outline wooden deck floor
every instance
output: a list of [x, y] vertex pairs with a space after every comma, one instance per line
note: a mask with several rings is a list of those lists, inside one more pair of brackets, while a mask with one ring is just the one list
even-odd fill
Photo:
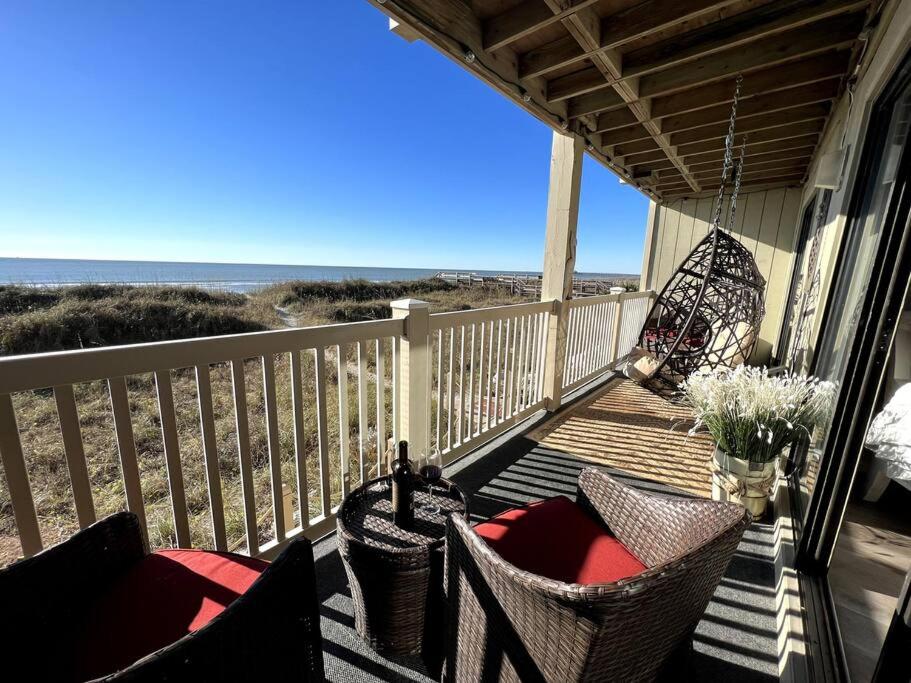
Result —
[[673, 404], [627, 379], [615, 379], [576, 406], [555, 417], [527, 435], [545, 447], [565, 452], [582, 459], [621, 470], [639, 478], [657, 481], [699, 496], [709, 497], [711, 493], [710, 462], [715, 444], [708, 434], [687, 435], [693, 424], [691, 410], [685, 406]]

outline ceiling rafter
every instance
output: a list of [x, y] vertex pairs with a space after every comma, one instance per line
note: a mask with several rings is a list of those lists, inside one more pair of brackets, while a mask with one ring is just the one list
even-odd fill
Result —
[[[594, 52], [591, 59], [603, 82], [612, 84], [613, 89], [627, 105], [632, 114], [639, 120], [653, 138], [647, 142], [648, 146], [656, 145], [678, 169], [694, 191], [698, 191], [699, 187], [675, 152], [666, 136], [662, 135], [657, 124], [652, 120], [648, 103], [639, 99], [638, 84], [635, 80], [627, 81], [620, 80], [622, 71], [620, 54], [613, 50], [597, 51], [601, 43], [601, 32], [602, 26], [600, 18], [590, 7], [576, 11], [562, 19], [562, 23], [583, 50]], [[601, 142], [601, 150], [611, 157], [627, 155], [629, 150], [607, 147]], [[563, 0], [544, 0], [555, 14], [559, 13], [563, 4]], [[638, 151], [645, 151], [634, 145], [633, 150]], [[548, 98], [552, 95], [548, 86]]]

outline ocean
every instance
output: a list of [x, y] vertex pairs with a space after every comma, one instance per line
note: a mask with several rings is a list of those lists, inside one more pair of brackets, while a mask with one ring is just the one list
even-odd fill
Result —
[[[55, 286], [91, 283], [100, 284], [145, 284], [195, 286], [226, 291], [247, 292], [278, 282], [293, 280], [320, 280], [339, 281], [353, 279], [363, 279], [371, 281], [411, 280], [432, 277], [439, 269], [413, 268], [387, 268], [336, 266], [205, 263], [14, 258], [0, 258], [0, 284], [15, 284], [35, 286]], [[472, 272], [481, 275], [512, 274], [540, 276], [540, 272], [503, 270], [493, 271], [459, 268], [444, 271]], [[579, 278], [594, 279], [636, 278], [639, 276], [610, 273], [576, 273]]]

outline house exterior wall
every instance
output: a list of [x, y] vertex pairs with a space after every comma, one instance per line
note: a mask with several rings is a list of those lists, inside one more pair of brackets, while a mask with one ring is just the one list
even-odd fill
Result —
[[[733, 233], [753, 253], [760, 271], [767, 281], [766, 296], [766, 314], [752, 359], [753, 363], [767, 363], [776, 351], [793, 263], [793, 249], [802, 193], [799, 188], [778, 188], [741, 194], [737, 202]], [[652, 207], [649, 214], [652, 221], [647, 232], [642, 277], [642, 287], [661, 291], [682, 261], [709, 231], [712, 209], [715, 200], [713, 196], [680, 199]], [[722, 208], [727, 211], [727, 200]]]

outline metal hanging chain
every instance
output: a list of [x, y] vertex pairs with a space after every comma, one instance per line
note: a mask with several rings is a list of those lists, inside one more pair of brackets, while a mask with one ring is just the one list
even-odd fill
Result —
[[747, 136], [745, 134], [740, 150], [740, 154], [734, 170], [734, 188], [731, 197], [731, 201], [728, 221], [726, 224], [729, 231], [733, 231], [736, 214], [736, 204], [740, 188], [742, 178], [745, 150]]
[[742, 82], [742, 75], [738, 75], [736, 82], [733, 101], [729, 121], [729, 126], [725, 141], [725, 150], [721, 177], [721, 181], [713, 213], [712, 222], [712, 229], [720, 229], [723, 199], [727, 183], [728, 175], [733, 163], [733, 149], [737, 110], [740, 94]]

